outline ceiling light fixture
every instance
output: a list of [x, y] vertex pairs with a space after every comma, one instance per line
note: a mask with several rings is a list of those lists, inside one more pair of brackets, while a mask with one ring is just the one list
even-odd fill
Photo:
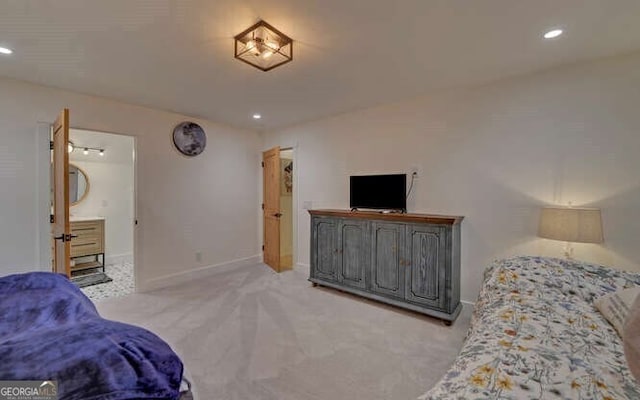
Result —
[[254, 114], [253, 115], [253, 119], [254, 119], [258, 120], [262, 118], [261, 114], [256, 114], [258, 113]]
[[88, 148], [84, 148], [83, 154], [86, 155], [90, 154], [89, 153], [89, 149]]
[[104, 156], [104, 149], [100, 149], [99, 151], [99, 155], [102, 156]]
[[547, 39], [553, 39], [558, 37], [562, 35], [563, 34], [563, 30], [561, 29], [556, 29], [548, 31], [544, 34], [544, 38]]
[[3, 47], [0, 47], [0, 54], [2, 54], [9, 55], [13, 53], [13, 51], [11, 49]]
[[269, 24], [264, 21], [260, 21], [243, 32], [235, 36], [234, 41], [234, 57], [259, 69], [266, 72], [276, 67], [292, 61], [293, 57], [293, 40]]

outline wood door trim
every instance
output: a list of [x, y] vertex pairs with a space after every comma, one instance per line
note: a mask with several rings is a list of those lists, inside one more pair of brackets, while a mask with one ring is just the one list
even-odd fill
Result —
[[263, 152], [262, 160], [263, 172], [263, 261], [277, 272], [281, 271], [280, 248], [280, 218], [281, 214], [280, 203], [280, 147], [275, 147]]
[[[53, 231], [54, 237], [62, 235], [66, 239], [62, 241], [54, 239], [54, 272], [63, 273], [70, 277], [71, 270], [70, 265], [70, 254], [71, 250], [70, 241], [66, 240], [67, 236], [71, 234], [69, 216], [69, 193], [68, 189], [69, 163], [69, 157], [67, 149], [69, 138], [69, 110], [64, 108], [53, 123], [53, 140], [54, 144], [53, 148], [54, 192], [54, 212]], [[60, 193], [59, 189], [56, 185], [56, 178], [61, 178], [63, 188]], [[62, 171], [58, 170], [62, 165]], [[65, 258], [62, 260], [58, 259], [61, 257]], [[58, 203], [60, 199], [62, 204]]]

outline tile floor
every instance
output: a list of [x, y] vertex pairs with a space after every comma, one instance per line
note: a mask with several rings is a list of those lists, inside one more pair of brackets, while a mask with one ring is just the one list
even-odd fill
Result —
[[109, 298], [119, 297], [134, 293], [134, 280], [133, 263], [127, 262], [116, 264], [106, 266], [105, 271], [106, 275], [113, 279], [111, 282], [90, 286], [81, 289], [83, 293], [93, 301], [103, 300]]

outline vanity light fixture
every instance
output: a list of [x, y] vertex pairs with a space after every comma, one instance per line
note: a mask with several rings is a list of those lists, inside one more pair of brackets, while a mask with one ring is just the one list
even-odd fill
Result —
[[261, 20], [249, 28], [234, 37], [234, 57], [263, 71], [268, 71], [276, 67], [292, 61], [293, 57], [293, 40], [266, 22]]
[[[100, 156], [104, 156], [105, 154], [105, 149], [101, 148], [85, 147], [80, 146], [78, 147], [83, 149], [83, 154], [88, 156], [91, 151], [97, 151]], [[69, 142], [68, 145], [68, 152], [70, 153], [74, 151], [76, 147], [73, 142]]]

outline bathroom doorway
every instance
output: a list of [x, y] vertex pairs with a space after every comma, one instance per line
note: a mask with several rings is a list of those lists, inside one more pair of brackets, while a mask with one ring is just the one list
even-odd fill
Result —
[[85, 294], [94, 301], [131, 294], [135, 291], [134, 264], [135, 190], [135, 138], [131, 136], [71, 128], [69, 132], [69, 216], [72, 238], [71, 243], [71, 280], [78, 285]]
[[280, 154], [280, 203], [282, 216], [281, 218], [280, 241], [280, 264], [281, 270], [293, 269], [293, 249], [294, 245], [293, 224], [293, 217], [294, 209], [293, 205], [294, 181], [294, 164], [293, 149], [281, 149]]

